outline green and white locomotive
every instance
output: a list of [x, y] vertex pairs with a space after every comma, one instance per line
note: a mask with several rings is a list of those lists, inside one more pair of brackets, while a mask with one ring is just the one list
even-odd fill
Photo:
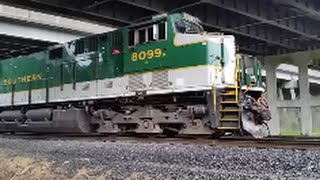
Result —
[[45, 51], [23, 56], [0, 60], [0, 131], [7, 132], [25, 131], [32, 132], [96, 133], [106, 134], [111, 133], [125, 134], [129, 133], [140, 134], [150, 134], [215, 135], [227, 132], [248, 132], [257, 137], [264, 137], [267, 133], [266, 121], [270, 119], [269, 111], [263, 93], [261, 85], [261, 68], [258, 61], [240, 57], [236, 55], [235, 40], [233, 36], [204, 32], [200, 20], [183, 12], [169, 15], [160, 15], [147, 20], [106, 33], [80, 39], [64, 44], [51, 47]]

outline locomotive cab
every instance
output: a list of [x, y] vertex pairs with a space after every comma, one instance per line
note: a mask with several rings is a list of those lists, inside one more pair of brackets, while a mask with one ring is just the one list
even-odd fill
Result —
[[[236, 48], [233, 36], [224, 35], [220, 33], [208, 33], [203, 31], [200, 20], [191, 16], [184, 14], [181, 19], [175, 21], [175, 33], [174, 44], [181, 45], [189, 45], [202, 43], [202, 45], [207, 47], [207, 63], [215, 67], [212, 71], [214, 75], [212, 83], [214, 88], [221, 87], [219, 91], [223, 93], [218, 94], [221, 101], [217, 101], [213, 102], [219, 106], [215, 111], [221, 110], [219, 113], [214, 112], [219, 118], [217, 128], [225, 132], [234, 130], [233, 126], [230, 127], [229, 121], [241, 120], [239, 126], [257, 138], [268, 136], [269, 130], [266, 122], [271, 119], [268, 105], [265, 98], [263, 96], [264, 88], [262, 87], [261, 66], [258, 60], [249, 55], [236, 55]], [[239, 116], [235, 115], [239, 112], [233, 113], [227, 112], [229, 108], [234, 109], [231, 104], [233, 102], [238, 103], [240, 108]], [[234, 92], [236, 97], [229, 96]], [[224, 126], [227, 122], [229, 125]], [[230, 91], [230, 86], [233, 87]]]

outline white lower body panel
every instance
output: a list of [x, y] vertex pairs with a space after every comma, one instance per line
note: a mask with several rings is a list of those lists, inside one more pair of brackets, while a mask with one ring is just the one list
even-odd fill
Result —
[[[89, 100], [120, 97], [124, 97], [135, 96], [139, 92], [143, 92], [147, 95], [178, 93], [190, 91], [196, 91], [211, 90], [214, 83], [217, 86], [221, 86], [221, 71], [217, 68], [211, 65], [202, 65], [204, 66], [199, 66], [184, 68], [166, 70], [133, 74], [111, 79], [98, 80], [76, 83], [75, 87], [71, 84], [66, 84], [62, 86], [49, 88], [49, 97], [48, 101], [52, 103], [56, 102], [73, 101]], [[12, 97], [14, 98], [14, 105], [25, 105], [29, 103], [29, 91], [14, 92], [14, 97], [11, 93], [1, 94], [0, 99], [0, 106], [12, 106]], [[37, 104], [46, 103], [46, 89], [36, 89], [31, 91], [31, 104]]]

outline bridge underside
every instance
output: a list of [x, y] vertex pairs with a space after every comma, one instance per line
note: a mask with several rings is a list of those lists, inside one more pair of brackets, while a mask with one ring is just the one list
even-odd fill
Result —
[[170, 0], [80, 0], [76, 1], [72, 0], [65, 0], [61, 1], [51, 0], [3, 0], [2, 2], [9, 4], [66, 16], [80, 18], [104, 24], [119, 26], [123, 26], [153, 15], [166, 12], [174, 12], [183, 11], [199, 17], [208, 31], [221, 31], [230, 34], [234, 34], [242, 52], [260, 55], [270, 55], [281, 54], [299, 51], [316, 49], [320, 48], [320, 34], [318, 30], [320, 27], [320, 2], [317, 0], [261, 0], [257, 1], [247, 0], [181, 0], [174, 1]]

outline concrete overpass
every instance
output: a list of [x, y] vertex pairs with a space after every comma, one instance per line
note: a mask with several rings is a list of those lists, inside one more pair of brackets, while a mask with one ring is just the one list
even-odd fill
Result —
[[47, 47], [56, 43], [62, 43], [85, 36], [110, 31], [112, 28], [94, 23], [83, 21], [73, 19], [34, 11], [26, 9], [18, 8], [6, 5], [0, 4], [0, 59], [18, 55], [26, 54], [44, 49]]

